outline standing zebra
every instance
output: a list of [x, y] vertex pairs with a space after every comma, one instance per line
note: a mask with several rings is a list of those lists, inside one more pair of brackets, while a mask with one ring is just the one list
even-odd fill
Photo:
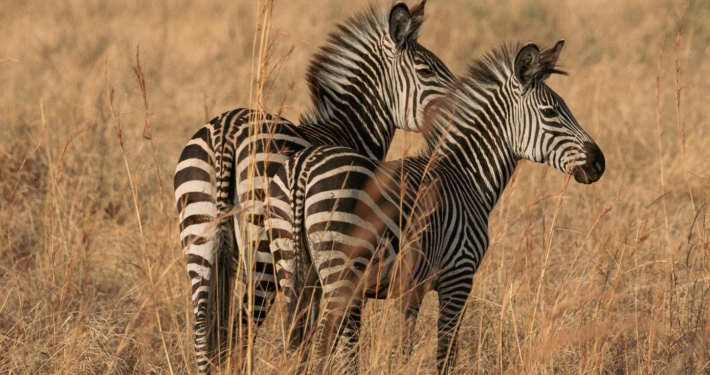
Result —
[[301, 117], [301, 126], [297, 127], [287, 120], [249, 109], [237, 109], [218, 116], [197, 132], [187, 144], [180, 157], [174, 181], [175, 194], [180, 218], [181, 238], [192, 288], [192, 298], [195, 317], [195, 348], [200, 372], [208, 372], [210, 361], [219, 360], [229, 335], [237, 331], [243, 338], [246, 332], [235, 327], [230, 331], [229, 304], [239, 262], [244, 262], [249, 291], [243, 298], [241, 327], [247, 327], [249, 316], [257, 327], [263, 322], [274, 299], [276, 288], [273, 262], [266, 234], [262, 228], [264, 191], [278, 168], [292, 153], [305, 147], [334, 144], [354, 148], [371, 159], [384, 160], [396, 129], [420, 130], [424, 109], [435, 99], [442, 97], [453, 80], [452, 74], [436, 56], [416, 42], [424, 17], [425, 0], [411, 12], [403, 2], [393, 5], [388, 16], [372, 8], [341, 25], [315, 57], [307, 73], [313, 104], [309, 113]]
[[427, 291], [437, 291], [439, 300], [437, 367], [440, 373], [450, 373], [455, 359], [458, 324], [472, 288], [473, 276], [488, 247], [488, 217], [522, 158], [543, 163], [570, 174], [580, 183], [593, 183], [602, 176], [605, 166], [604, 156], [592, 139], [578, 124], [563, 100], [544, 83], [551, 73], [563, 73], [554, 67], [564, 44], [561, 40], [552, 48], [541, 52], [535, 44], [513, 47], [503, 46], [472, 64], [466, 77], [428, 112], [424, 131], [427, 147], [420, 156], [389, 162], [375, 161], [354, 150], [336, 146], [313, 147], [296, 153], [279, 170], [271, 183], [266, 226], [273, 238], [271, 244], [275, 258], [294, 259], [293, 253], [306, 252], [322, 286], [325, 302], [323, 322], [319, 329], [316, 350], [322, 358], [334, 347], [337, 334], [345, 336], [354, 360], [363, 298], [400, 298], [408, 327], [413, 328], [422, 298]]

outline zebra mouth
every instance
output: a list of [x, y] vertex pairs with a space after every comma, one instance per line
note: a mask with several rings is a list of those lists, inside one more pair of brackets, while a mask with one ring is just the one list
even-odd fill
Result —
[[587, 159], [585, 164], [576, 167], [573, 171], [574, 178], [578, 183], [589, 184], [593, 183], [599, 180], [604, 173], [605, 169], [605, 159], [603, 154], [597, 145], [592, 142], [585, 142], [584, 147], [586, 153]]
[[588, 172], [584, 166], [582, 166], [575, 169], [574, 176], [575, 180], [579, 183], [586, 184], [590, 184], [595, 182], [599, 180], [604, 172], [598, 173], [592, 173]]

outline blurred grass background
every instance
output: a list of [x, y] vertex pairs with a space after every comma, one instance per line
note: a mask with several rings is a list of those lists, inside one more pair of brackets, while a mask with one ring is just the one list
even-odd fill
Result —
[[[259, 5], [256, 1], [143, 1], [65, 0], [56, 2], [11, 0], [0, 3], [0, 318], [0, 372], [12, 374], [195, 373], [190, 293], [181, 253], [171, 180], [180, 150], [201, 124], [229, 109], [248, 106], [253, 42]], [[461, 331], [458, 365], [462, 373], [509, 374], [584, 373], [710, 373], [710, 269], [707, 214], [710, 74], [710, 1], [692, 1], [676, 48], [678, 29], [686, 2], [679, 0], [586, 1], [510, 0], [430, 0], [420, 42], [442, 58], [456, 75], [464, 74], [467, 63], [502, 42], [521, 40], [549, 46], [562, 37], [567, 41], [560, 62], [570, 76], [553, 76], [548, 83], [564, 98], [582, 126], [594, 137], [606, 156], [607, 172], [596, 185], [567, 184], [564, 174], [524, 161], [491, 218], [491, 247], [475, 278], [475, 287]], [[272, 35], [278, 33], [275, 56], [296, 46], [268, 87], [273, 110], [284, 100], [286, 117], [294, 121], [308, 105], [308, 91], [303, 79], [308, 60], [338, 23], [367, 6], [366, 1], [326, 2], [278, 1], [272, 15]], [[421, 338], [409, 363], [390, 361], [390, 348], [396, 345], [399, 315], [384, 302], [369, 302], [363, 326], [361, 373], [435, 373], [435, 300], [429, 299], [416, 326]], [[282, 342], [277, 313], [270, 318], [256, 343], [258, 374], [291, 372], [295, 361], [281, 357]], [[398, 158], [419, 142], [417, 135], [401, 134], [390, 155]], [[147, 110], [135, 72], [137, 47], [147, 92]], [[147, 117], [151, 123], [152, 141], [143, 137]], [[389, 9], [390, 1], [375, 1], [378, 7]]]

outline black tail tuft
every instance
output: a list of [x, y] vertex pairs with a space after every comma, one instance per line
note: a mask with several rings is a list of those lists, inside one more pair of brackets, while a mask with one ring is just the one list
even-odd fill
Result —
[[230, 314], [233, 288], [236, 270], [236, 242], [233, 230], [233, 216], [225, 219], [218, 225], [215, 238], [216, 242], [216, 255], [211, 267], [209, 285], [208, 304], [206, 318], [206, 341], [208, 357], [215, 364], [219, 365], [228, 355], [228, 340], [234, 340], [233, 332], [229, 331], [231, 319]]

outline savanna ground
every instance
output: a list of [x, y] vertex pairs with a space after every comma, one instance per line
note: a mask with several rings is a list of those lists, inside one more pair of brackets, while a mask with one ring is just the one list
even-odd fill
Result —
[[[226, 110], [250, 105], [255, 40], [259, 6], [256, 1], [141, 1], [69, 0], [53, 2], [9, 0], [0, 5], [0, 372], [10, 374], [195, 373], [190, 292], [182, 258], [172, 186], [173, 171], [182, 146], [203, 123]], [[584, 187], [549, 168], [524, 161], [490, 219], [492, 244], [478, 273], [461, 330], [458, 364], [461, 373], [686, 373], [710, 373], [710, 263], [708, 210], [710, 122], [710, 1], [696, 0], [688, 8], [680, 40], [678, 35], [685, 4], [684, 0], [581, 1], [505, 0], [431, 0], [420, 40], [460, 75], [468, 62], [503, 41], [524, 40], [547, 46], [564, 37], [567, 42], [560, 62], [571, 75], [551, 77], [549, 83], [567, 102], [582, 126], [594, 137], [605, 154], [608, 169], [600, 182]], [[314, 3], [302, 0], [277, 2], [267, 34], [272, 42], [279, 31], [271, 63], [280, 69], [271, 73], [262, 103], [276, 111], [283, 101], [285, 117], [295, 120], [308, 105], [307, 89], [303, 79], [308, 60], [336, 24], [367, 5], [364, 1]], [[417, 326], [420, 339], [409, 362], [391, 362], [389, 350], [397, 344], [401, 317], [383, 302], [368, 303], [363, 324], [361, 373], [435, 374], [435, 298], [428, 297]], [[255, 374], [286, 373], [296, 362], [282, 357], [281, 309], [276, 308], [256, 342]], [[390, 157], [399, 158], [419, 136], [401, 133]], [[375, 3], [388, 10], [389, 0]], [[277, 59], [294, 47], [287, 60]]]

